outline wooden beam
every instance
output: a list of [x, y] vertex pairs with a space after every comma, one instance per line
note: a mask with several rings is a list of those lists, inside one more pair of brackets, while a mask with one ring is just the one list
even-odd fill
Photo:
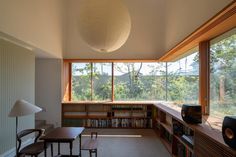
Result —
[[63, 95], [63, 101], [69, 101], [69, 91], [70, 93], [69, 89], [69, 85], [70, 87], [69, 82], [69, 74], [70, 76], [69, 69], [69, 63], [65, 62], [63, 62], [63, 80], [62, 84], [63, 86], [62, 90], [64, 91], [62, 91]]
[[69, 89], [68, 87], [69, 91], [68, 93], [69, 99], [70, 102], [72, 99], [72, 63], [69, 63], [69, 71], [68, 69], [69, 73]]
[[212, 18], [196, 30], [182, 41], [173, 48], [165, 53], [165, 55], [160, 58], [159, 61], [172, 61], [179, 56], [183, 55], [184, 53], [194, 47], [195, 47], [202, 41], [210, 40], [222, 34], [227, 31], [236, 27], [236, 1], [233, 1], [233, 2]]
[[124, 63], [125, 61], [125, 63], [130, 62], [130, 63], [139, 62], [158, 62], [158, 60], [156, 59], [151, 60], [151, 59], [149, 60], [145, 59], [147, 60], [135, 59], [65, 59], [62, 61], [67, 62], [91, 62], [95, 63], [98, 62], [96, 63], [103, 62], [107, 62], [105, 63], [110, 62], [120, 62]]

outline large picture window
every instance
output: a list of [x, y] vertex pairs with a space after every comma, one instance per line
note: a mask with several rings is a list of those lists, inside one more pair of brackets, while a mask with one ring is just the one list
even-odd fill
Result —
[[197, 104], [199, 104], [199, 54], [197, 48], [194, 49], [190, 51], [191, 54], [176, 61], [167, 63], [167, 101], [171, 101], [180, 106], [184, 103]]
[[174, 62], [163, 63], [161, 62], [129, 62], [99, 63], [95, 62], [83, 63], [72, 63], [71, 92], [71, 101], [147, 101], [166, 101], [166, 100], [174, 102], [178, 105], [185, 103], [198, 104], [199, 88], [199, 61], [197, 49], [194, 49], [191, 54]]
[[211, 41], [210, 50], [210, 115], [222, 118], [226, 115], [234, 115], [236, 112], [236, 56], [236, 29], [226, 33], [219, 37]]
[[131, 100], [165, 100], [166, 98], [166, 89], [165, 91], [166, 83], [165, 75], [166, 75], [165, 63], [144, 63], [140, 62], [138, 63], [114, 63], [114, 91], [115, 100], [126, 100], [124, 101]]
[[101, 101], [104, 100], [111, 100], [112, 92], [112, 63], [93, 63], [92, 70], [93, 68], [93, 75], [92, 73], [93, 78], [92, 83], [92, 99], [95, 100]]
[[71, 81], [72, 89], [71, 93], [72, 97], [72, 101], [93, 101], [91, 100], [100, 101], [111, 100], [112, 79], [112, 63], [72, 63], [72, 79]]
[[72, 101], [81, 101], [92, 100], [91, 89], [91, 63], [72, 63], [72, 78], [71, 82], [72, 86], [71, 97], [72, 95]]
[[[79, 63], [73, 62], [71, 65], [72, 72], [71, 77], [71, 101], [109, 101], [113, 100], [120, 101], [131, 101], [162, 100], [166, 100], [166, 63], [148, 62], [144, 62], [129, 63], [125, 62], [115, 63], [103, 63], [91, 62], [87, 63], [77, 62]], [[114, 96], [112, 95], [114, 92]]]

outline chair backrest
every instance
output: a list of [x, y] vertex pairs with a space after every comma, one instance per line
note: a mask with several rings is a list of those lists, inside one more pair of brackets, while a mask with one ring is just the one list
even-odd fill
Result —
[[91, 139], [97, 139], [97, 132], [91, 132]]
[[43, 136], [45, 131], [44, 129], [27, 129], [25, 130], [20, 131], [22, 132], [17, 133], [17, 140], [19, 143], [17, 148], [17, 152], [19, 152], [20, 148], [21, 148], [22, 138], [32, 133], [36, 133], [35, 136], [36, 136], [34, 142], [35, 143], [37, 142], [39, 137]]

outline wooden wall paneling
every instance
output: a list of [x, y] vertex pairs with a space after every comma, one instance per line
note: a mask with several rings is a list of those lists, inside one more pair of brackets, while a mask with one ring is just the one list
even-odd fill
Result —
[[[226, 146], [224, 146], [218, 142], [202, 133], [196, 130], [195, 131], [195, 137], [194, 146], [195, 156], [198, 157], [207, 157], [205, 156], [214, 157], [234, 157], [236, 156], [235, 151]], [[213, 135], [214, 137], [214, 134]]]

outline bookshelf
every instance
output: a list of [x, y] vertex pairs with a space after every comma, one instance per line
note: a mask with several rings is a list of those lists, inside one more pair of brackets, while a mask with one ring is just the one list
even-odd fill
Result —
[[214, 130], [204, 123], [196, 125], [191, 125], [184, 122], [179, 111], [172, 108], [162, 103], [154, 102], [80, 102], [64, 102], [62, 105], [62, 126], [83, 126], [89, 128], [150, 128], [154, 130], [159, 138], [173, 157], [203, 157], [207, 156], [222, 157], [236, 157], [236, 151], [225, 144], [222, 135], [221, 131]]
[[222, 133], [218, 130], [214, 130], [210, 127], [204, 123], [196, 125], [188, 124], [183, 121], [180, 112], [160, 103], [154, 103], [153, 112], [153, 128], [159, 137], [162, 142], [173, 157], [203, 157], [207, 156], [222, 157], [236, 157], [236, 151], [225, 144], [222, 137]]
[[173, 113], [170, 109], [165, 106], [160, 105], [156, 105], [153, 110], [154, 122], [154, 126], [153, 128], [169, 152], [175, 157], [194, 157], [194, 149], [193, 151], [194, 145], [194, 130], [182, 121], [172, 115], [176, 115], [176, 113]]
[[152, 128], [152, 110], [153, 106], [152, 104], [134, 103], [122, 103], [106, 102], [102, 103], [82, 102], [75, 103], [62, 103], [62, 126], [81, 126], [89, 128]]

